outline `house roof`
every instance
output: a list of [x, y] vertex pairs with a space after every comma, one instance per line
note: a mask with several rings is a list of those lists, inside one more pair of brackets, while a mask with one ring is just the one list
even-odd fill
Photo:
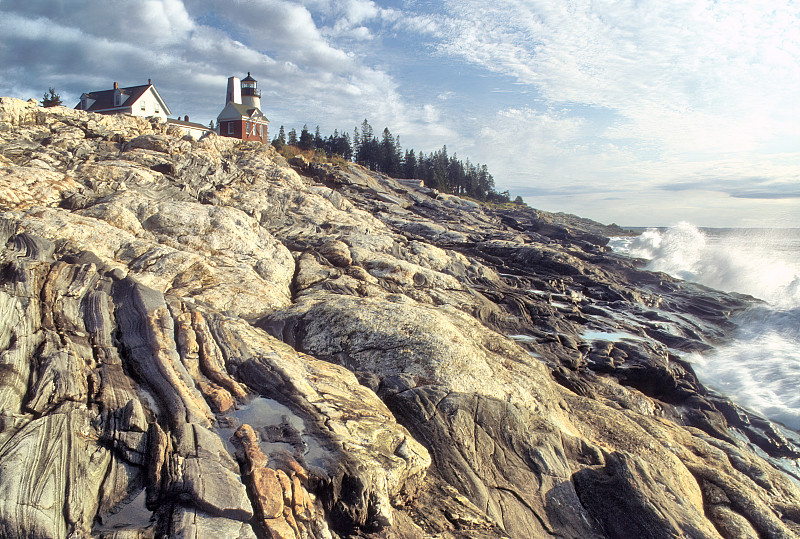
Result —
[[[86, 110], [90, 112], [94, 112], [118, 109], [126, 109], [131, 107], [151, 88], [157, 98], [161, 104], [166, 114], [170, 114], [169, 109], [160, 95], [152, 84], [147, 84], [130, 87], [119, 88], [121, 94], [128, 96], [128, 99], [124, 101], [122, 105], [114, 106], [114, 89], [91, 92], [85, 94], [94, 101]], [[79, 102], [74, 109], [80, 109], [81, 104]]]
[[199, 123], [187, 121], [176, 119], [167, 119], [168, 124], [181, 126], [210, 131], [212, 130], [207, 126], [209, 125], [204, 125]]
[[[246, 117], [256, 119], [262, 119], [268, 122], [268, 120], [260, 109], [237, 103], [229, 102], [226, 106], [220, 113], [218, 116], [218, 120], [223, 119], [233, 119], [234, 117]], [[238, 113], [238, 116], [234, 112]]]

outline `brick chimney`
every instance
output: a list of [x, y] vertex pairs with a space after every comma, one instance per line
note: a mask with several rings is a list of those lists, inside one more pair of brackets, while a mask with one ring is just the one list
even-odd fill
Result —
[[113, 84], [113, 89], [116, 90], [119, 88], [118, 84], [119, 83], [115, 81]]
[[189, 121], [189, 116], [187, 115], [184, 116], [184, 121], [187, 122]]

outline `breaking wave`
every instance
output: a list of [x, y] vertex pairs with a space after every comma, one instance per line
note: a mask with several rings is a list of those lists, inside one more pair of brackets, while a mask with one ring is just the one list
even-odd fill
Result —
[[616, 238], [612, 245], [617, 250], [635, 257], [649, 260], [648, 269], [667, 273], [673, 276], [721, 290], [746, 294], [765, 300], [733, 318], [738, 328], [729, 343], [703, 355], [694, 354], [690, 357], [701, 380], [707, 385], [726, 395], [739, 404], [800, 432], [800, 335], [800, 229], [771, 230], [759, 229], [699, 229], [686, 222], [667, 229], [648, 229], [636, 238]]
[[665, 230], [649, 229], [631, 241], [628, 249], [629, 255], [650, 260], [648, 269], [664, 272], [688, 281], [697, 282], [719, 290], [749, 294], [777, 306], [789, 308], [800, 305], [800, 232], [793, 230], [713, 229], [703, 231], [687, 223], [683, 223]]

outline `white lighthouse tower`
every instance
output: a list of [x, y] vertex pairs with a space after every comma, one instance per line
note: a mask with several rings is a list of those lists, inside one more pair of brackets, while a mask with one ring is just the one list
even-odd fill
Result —
[[249, 73], [241, 82], [241, 103], [246, 106], [261, 110], [261, 105], [260, 101], [261, 93], [257, 86], [257, 82]]

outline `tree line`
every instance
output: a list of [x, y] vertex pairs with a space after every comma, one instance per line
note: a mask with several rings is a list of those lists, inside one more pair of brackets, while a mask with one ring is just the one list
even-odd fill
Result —
[[[410, 149], [404, 151], [397, 136], [393, 135], [387, 127], [380, 136], [376, 136], [367, 118], [360, 127], [356, 126], [351, 137], [348, 132], [335, 132], [323, 138], [318, 125], [313, 135], [305, 124], [299, 134], [293, 127], [287, 134], [283, 125], [271, 144], [279, 150], [287, 145], [324, 154], [329, 157], [336, 156], [348, 161], [353, 161], [366, 168], [394, 178], [418, 179], [423, 181], [425, 186], [456, 195], [464, 195], [478, 200], [499, 203], [511, 202], [508, 190], [498, 193], [495, 189], [493, 176], [489, 173], [487, 165], [473, 164], [468, 160], [461, 160], [454, 154], [449, 156], [446, 146], [427, 154]], [[524, 204], [522, 198], [518, 196], [513, 203]]]

